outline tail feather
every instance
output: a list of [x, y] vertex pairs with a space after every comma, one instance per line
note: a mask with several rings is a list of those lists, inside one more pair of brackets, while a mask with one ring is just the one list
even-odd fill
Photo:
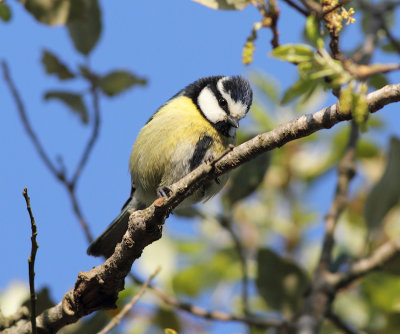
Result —
[[129, 204], [124, 206], [123, 210], [121, 212], [109, 225], [103, 233], [92, 242], [89, 246], [87, 250], [87, 255], [98, 256], [103, 256], [106, 258], [110, 257], [113, 253], [117, 244], [121, 241], [123, 236], [127, 230], [128, 227], [129, 217], [132, 212], [142, 209], [146, 206], [139, 202], [134, 198], [130, 200]]

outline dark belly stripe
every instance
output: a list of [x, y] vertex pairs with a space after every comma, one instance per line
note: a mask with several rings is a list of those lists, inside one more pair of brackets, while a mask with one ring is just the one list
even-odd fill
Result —
[[205, 136], [201, 138], [200, 138], [196, 145], [192, 158], [190, 160], [190, 168], [191, 172], [193, 170], [200, 165], [204, 158], [207, 151], [213, 143], [213, 139], [209, 136]]

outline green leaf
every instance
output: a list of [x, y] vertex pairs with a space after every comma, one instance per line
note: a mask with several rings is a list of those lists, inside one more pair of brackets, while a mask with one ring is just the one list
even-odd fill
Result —
[[380, 48], [385, 52], [390, 53], [397, 53], [397, 50], [393, 44], [394, 43], [389, 43], [384, 45]]
[[42, 54], [42, 60], [41, 58], [42, 63], [44, 66], [47, 74], [56, 74], [59, 79], [62, 80], [70, 79], [75, 77], [75, 75], [69, 70], [67, 66], [58, 59], [57, 56], [50, 52], [51, 51], [44, 50]]
[[386, 272], [373, 272], [368, 275], [362, 280], [361, 287], [363, 291], [367, 294], [371, 303], [376, 307], [386, 312], [398, 311], [398, 306], [400, 302], [400, 287], [399, 280], [398, 276], [385, 273]]
[[[152, 323], [158, 326], [163, 329], [169, 328], [169, 333], [176, 333], [177, 334], [181, 329], [180, 319], [179, 318], [176, 313], [173, 309], [168, 309], [164, 307], [159, 307], [155, 315], [152, 320]], [[166, 330], [165, 333], [168, 333]]]
[[101, 20], [101, 12], [97, 0], [71, 0], [72, 10], [67, 25], [70, 36], [77, 51], [85, 55], [89, 54], [97, 43], [101, 34], [102, 27]]
[[364, 214], [368, 227], [372, 231], [376, 231], [389, 210], [395, 206], [399, 202], [400, 198], [400, 142], [399, 138], [391, 137], [390, 144], [386, 168], [381, 178], [374, 186], [368, 195], [365, 206]]
[[71, 4], [69, 0], [55, 0], [51, 1], [47, 0], [20, 0], [24, 5], [27, 11], [35, 17], [35, 19], [42, 23], [50, 25], [65, 25], [67, 22], [69, 16]]
[[[44, 287], [37, 291], [36, 292], [36, 311], [38, 315], [47, 309], [48, 309], [54, 306], [55, 304], [51, 297], [49, 288], [48, 287]], [[25, 301], [24, 302], [21, 306], [26, 306], [31, 312], [31, 303], [30, 298]]]
[[358, 141], [357, 146], [356, 155], [357, 153], [357, 158], [371, 158], [377, 156], [380, 152], [380, 150], [374, 142], [362, 139]]
[[252, 72], [250, 75], [250, 79], [252, 83], [253, 84], [269, 99], [273, 102], [278, 104], [279, 92], [279, 83], [274, 79], [263, 73]]
[[371, 86], [376, 89], [379, 89], [388, 84], [390, 84], [389, 83], [387, 79], [384, 75], [380, 74], [376, 74], [368, 78], [368, 85]]
[[240, 277], [240, 269], [235, 252], [231, 249], [226, 249], [213, 254], [214, 255], [210, 257], [207, 256], [203, 257], [204, 261], [199, 263], [191, 264], [190, 267], [184, 269], [177, 273], [173, 278], [173, 287], [176, 292], [189, 296], [194, 297], [200, 294], [204, 290], [213, 287], [220, 282], [224, 281], [225, 282]]
[[55, 99], [59, 100], [65, 104], [69, 107], [79, 115], [83, 123], [88, 123], [88, 115], [87, 110], [84, 103], [81, 95], [79, 94], [63, 91], [49, 91], [44, 96], [45, 100]]
[[394, 256], [387, 262], [382, 266], [382, 270], [387, 273], [394, 275], [400, 275], [400, 257], [398, 256]]
[[313, 58], [314, 52], [312, 48], [307, 45], [303, 44], [287, 44], [279, 46], [272, 51], [271, 54], [273, 57], [295, 63], [310, 62]]
[[79, 69], [80, 73], [82, 76], [90, 81], [95, 77], [95, 74], [91, 72], [89, 68], [83, 65], [79, 65]]
[[4, 3], [0, 3], [0, 19], [5, 22], [6, 22], [10, 21], [11, 17], [11, 12], [9, 6]]
[[312, 89], [312, 91], [314, 90], [316, 86], [315, 81], [307, 79], [299, 79], [295, 84], [287, 89], [282, 98], [281, 103], [284, 104], [291, 102], [294, 99], [304, 94]]
[[[222, 200], [227, 207], [231, 207], [235, 203], [247, 197], [256, 191], [256, 190], [262, 182], [270, 163], [270, 153], [264, 153], [234, 170], [230, 178], [230, 181]], [[248, 136], [245, 141], [252, 137]]]
[[256, 283], [257, 287], [262, 297], [271, 308], [280, 310], [287, 315], [293, 315], [299, 308], [301, 298], [307, 286], [308, 280], [304, 272], [294, 263], [277, 255], [276, 253], [268, 249], [264, 248], [259, 250], [257, 258], [258, 276], [257, 274]]
[[173, 213], [180, 217], [191, 218], [200, 218], [204, 217], [204, 215], [201, 210], [194, 206], [188, 206], [190, 207], [176, 208]]
[[220, 10], [220, 9], [225, 10], [240, 10], [244, 8], [249, 4], [252, 2], [249, 0], [193, 0], [193, 1], [201, 4], [207, 7]]
[[103, 93], [109, 96], [113, 96], [120, 93], [134, 85], [144, 85], [147, 83], [147, 79], [140, 78], [129, 72], [120, 70], [121, 71], [114, 71], [99, 79], [99, 85], [101, 89], [102, 89]]
[[311, 15], [307, 17], [306, 24], [306, 33], [307, 37], [311, 43], [315, 46], [318, 46], [318, 39], [322, 38], [321, 37], [320, 32], [320, 28], [319, 23], [315, 16]]

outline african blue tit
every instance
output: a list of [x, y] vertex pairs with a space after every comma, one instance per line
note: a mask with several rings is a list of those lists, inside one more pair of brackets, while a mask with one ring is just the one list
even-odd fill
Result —
[[[131, 176], [131, 195], [119, 215], [107, 228], [89, 247], [87, 251], [88, 255], [110, 257], [114, 251], [116, 244], [120, 242], [127, 229], [129, 217], [132, 212], [143, 209], [149, 206], [159, 197], [168, 196], [168, 186], [176, 182], [189, 173], [205, 161], [209, 161], [222, 155], [229, 147], [236, 142], [236, 130], [239, 126], [239, 122], [248, 112], [252, 102], [252, 91], [248, 81], [239, 76], [213, 76], [200, 79], [189, 85], [174, 96], [155, 112], [141, 130], [133, 146], [129, 164], [129, 169]], [[180, 207], [188, 206], [200, 201], [204, 201], [215, 195], [224, 185], [228, 179], [225, 174], [219, 178], [206, 184], [181, 203]]]

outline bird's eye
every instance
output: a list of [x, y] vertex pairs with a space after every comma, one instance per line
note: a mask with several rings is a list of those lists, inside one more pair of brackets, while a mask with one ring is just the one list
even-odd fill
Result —
[[219, 98], [218, 102], [221, 107], [223, 107], [227, 106], [227, 101], [223, 98], [221, 98], [223, 97]]

